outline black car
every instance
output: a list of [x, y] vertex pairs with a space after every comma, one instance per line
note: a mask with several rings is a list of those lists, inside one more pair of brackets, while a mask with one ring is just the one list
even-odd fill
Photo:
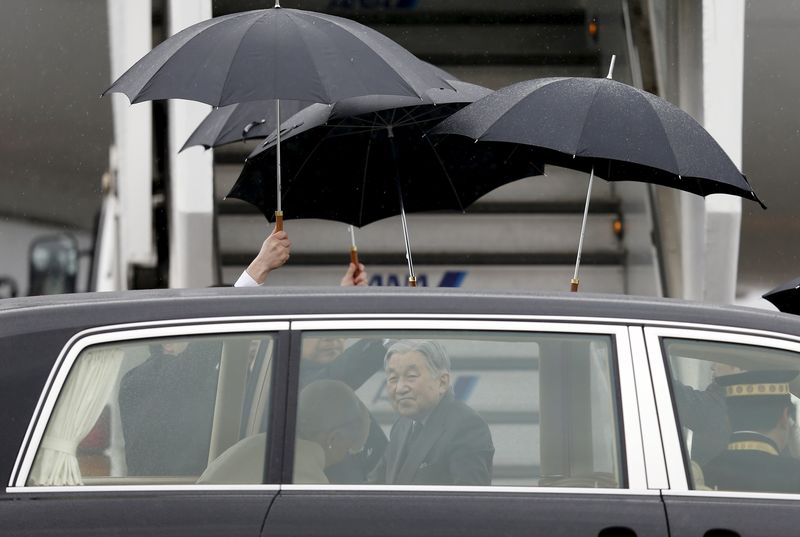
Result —
[[[0, 496], [0, 532], [4, 535], [320, 535], [329, 536], [488, 535], [664, 535], [794, 535], [800, 523], [800, 477], [793, 401], [800, 364], [800, 318], [780, 313], [624, 296], [485, 294], [429, 289], [242, 289], [223, 288], [56, 296], [0, 300], [0, 469], [6, 485]], [[738, 412], [770, 400], [779, 408], [743, 432]], [[723, 466], [730, 455], [740, 458], [735, 468]]]

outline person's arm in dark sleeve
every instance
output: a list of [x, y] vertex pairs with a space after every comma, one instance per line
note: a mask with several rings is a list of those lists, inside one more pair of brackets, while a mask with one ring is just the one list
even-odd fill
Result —
[[376, 372], [382, 370], [384, 356], [386, 351], [381, 339], [362, 339], [350, 346], [335, 360], [325, 367], [318, 370], [310, 381], [324, 379], [330, 379], [342, 381], [354, 390], [358, 388]]
[[678, 412], [680, 425], [692, 430], [703, 429], [712, 429], [719, 428], [721, 423], [724, 423], [727, 418], [727, 414], [724, 396], [714, 383], [705, 390], [697, 390], [678, 381], [673, 379], [673, 391]]

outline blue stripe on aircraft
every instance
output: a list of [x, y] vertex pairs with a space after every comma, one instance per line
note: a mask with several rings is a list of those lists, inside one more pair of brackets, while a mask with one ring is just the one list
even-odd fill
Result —
[[461, 287], [465, 278], [466, 278], [467, 272], [463, 271], [446, 271], [443, 276], [439, 284], [439, 287], [452, 287], [454, 288]]

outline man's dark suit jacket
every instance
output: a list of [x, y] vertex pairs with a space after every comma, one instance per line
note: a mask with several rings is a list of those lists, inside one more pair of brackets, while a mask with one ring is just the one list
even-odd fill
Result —
[[454, 399], [452, 393], [447, 393], [427, 419], [419, 435], [408, 447], [407, 455], [402, 466], [398, 464], [414, 422], [410, 418], [402, 417], [396, 421], [390, 434], [390, 440], [382, 459], [370, 476], [370, 482], [392, 484], [490, 485], [494, 450], [490, 431], [485, 421], [473, 410], [465, 404]]

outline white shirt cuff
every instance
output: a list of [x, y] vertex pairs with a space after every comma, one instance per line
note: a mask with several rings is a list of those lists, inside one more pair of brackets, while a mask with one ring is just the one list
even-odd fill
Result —
[[245, 269], [240, 276], [236, 282], [235, 281], [234, 287], [251, 287], [263, 285], [264, 284], [258, 284], [249, 274]]

